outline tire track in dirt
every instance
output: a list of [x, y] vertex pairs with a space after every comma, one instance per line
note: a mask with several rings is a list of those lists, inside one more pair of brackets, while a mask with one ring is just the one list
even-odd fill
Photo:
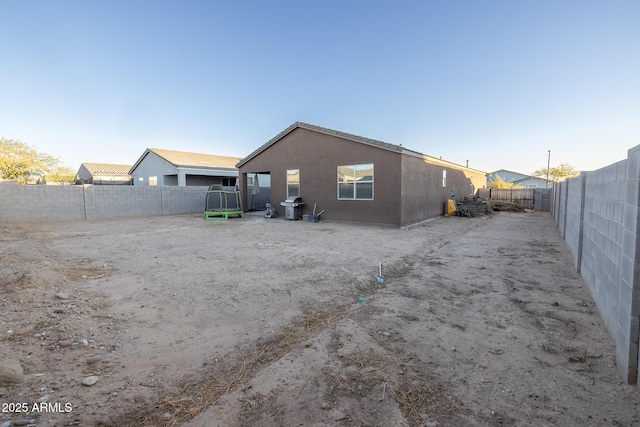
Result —
[[[136, 416], [131, 425], [181, 425], [188, 422], [214, 405], [218, 404], [222, 398], [241, 389], [260, 372], [313, 337], [331, 329], [347, 317], [370, 319], [372, 315], [361, 305], [337, 305], [309, 311], [269, 338], [255, 343], [243, 350], [235, 363], [205, 374], [201, 373], [197, 376], [205, 375], [207, 379], [186, 385], [177, 392], [163, 396], [152, 411]], [[416, 413], [434, 396], [427, 385], [416, 386], [409, 381], [394, 381], [395, 388], [388, 381], [384, 382], [389, 388], [389, 396], [394, 396], [404, 411], [405, 417], [417, 423]], [[384, 268], [385, 281], [392, 283], [412, 273], [416, 264], [426, 261], [435, 253], [451, 243], [448, 239], [437, 244], [435, 248], [428, 248], [420, 257], [406, 256]], [[257, 406], [262, 406], [264, 396], [254, 396], [253, 400], [245, 398], [241, 418], [247, 420]], [[365, 298], [372, 297], [386, 286], [372, 278], [370, 284], [365, 288], [358, 286]], [[133, 418], [130, 414], [117, 421], [117, 425], [124, 425]], [[460, 231], [460, 235], [469, 231], [472, 227], [467, 224]], [[403, 365], [408, 366], [412, 356], [408, 356]], [[346, 417], [343, 421], [351, 422], [354, 417]], [[334, 392], [345, 395], [344, 390]], [[355, 359], [363, 356], [351, 355]], [[399, 349], [390, 349], [397, 353]], [[381, 379], [377, 377], [373, 381]]]

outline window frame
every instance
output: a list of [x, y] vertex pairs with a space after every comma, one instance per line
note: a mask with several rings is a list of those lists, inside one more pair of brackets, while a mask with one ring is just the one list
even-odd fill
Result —
[[[299, 168], [295, 169], [287, 169], [286, 174], [286, 187], [287, 199], [294, 197], [300, 197], [300, 169]], [[290, 176], [297, 176], [297, 181], [290, 181]], [[297, 188], [297, 194], [292, 194], [291, 189], [293, 188]]]
[[[374, 200], [375, 190], [375, 180], [374, 163], [362, 163], [364, 164], [341, 165], [337, 166], [337, 200], [370, 201]], [[370, 197], [358, 197], [358, 184], [370, 184], [371, 187], [370, 192]], [[353, 186], [352, 197], [343, 197], [341, 193], [341, 185], [345, 184], [352, 184]], [[366, 171], [371, 170], [370, 179], [364, 180], [360, 179], [356, 179], [358, 174], [357, 170]], [[353, 170], [353, 175], [348, 177], [344, 172], [347, 168]], [[343, 173], [341, 175], [341, 168], [343, 168]], [[344, 178], [340, 179], [342, 175]]]
[[[236, 185], [237, 179], [236, 177], [222, 177], [221, 180], [221, 185], [224, 187], [232, 187]], [[231, 183], [232, 181], [233, 179], [233, 183]]]

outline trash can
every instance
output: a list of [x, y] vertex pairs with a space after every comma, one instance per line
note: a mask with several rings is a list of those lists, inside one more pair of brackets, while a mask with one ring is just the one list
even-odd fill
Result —
[[301, 197], [291, 197], [280, 203], [280, 204], [285, 207], [285, 219], [292, 220], [302, 220], [302, 206], [305, 204], [301, 202]]

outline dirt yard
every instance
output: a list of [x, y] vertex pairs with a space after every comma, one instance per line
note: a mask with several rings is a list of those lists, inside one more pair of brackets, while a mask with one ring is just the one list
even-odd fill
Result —
[[[0, 224], [0, 379], [0, 426], [241, 426], [631, 426], [640, 424], [639, 389], [623, 383], [616, 367], [613, 342], [548, 213], [497, 213], [481, 218], [441, 218], [407, 229], [325, 222], [315, 223], [251, 216], [223, 221], [205, 221], [201, 215], [190, 215], [73, 223]], [[380, 262], [383, 281], [378, 281]]]

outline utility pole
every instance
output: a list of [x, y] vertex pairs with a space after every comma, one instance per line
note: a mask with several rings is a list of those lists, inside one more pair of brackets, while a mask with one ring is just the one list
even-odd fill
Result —
[[548, 188], [549, 173], [550, 165], [550, 151], [552, 150], [548, 150], [548, 160], [547, 171], [547, 175], [545, 184], [545, 188]]

